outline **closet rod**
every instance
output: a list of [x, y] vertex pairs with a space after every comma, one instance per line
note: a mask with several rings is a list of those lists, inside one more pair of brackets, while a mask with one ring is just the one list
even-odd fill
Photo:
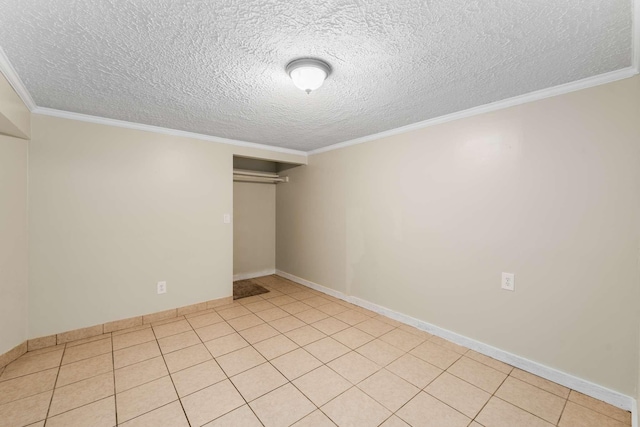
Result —
[[279, 175], [277, 173], [261, 172], [246, 170], [234, 169], [233, 172], [234, 175], [252, 176], [255, 177], [276, 178], [279, 178]]
[[240, 182], [246, 182], [265, 183], [269, 183], [276, 184], [281, 182], [285, 182], [288, 180], [281, 178], [258, 177], [238, 175], [234, 174], [233, 181]]

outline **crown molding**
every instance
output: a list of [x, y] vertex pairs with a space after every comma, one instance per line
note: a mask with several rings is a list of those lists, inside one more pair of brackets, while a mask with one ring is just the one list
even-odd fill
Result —
[[0, 71], [6, 78], [9, 83], [30, 111], [33, 111], [36, 105], [28, 90], [12, 65], [1, 46], [0, 48]]
[[268, 151], [302, 156], [306, 158], [308, 154], [303, 151], [237, 140], [196, 133], [144, 124], [113, 119], [54, 109], [42, 107], [35, 107], [32, 111], [33, 114], [37, 114], [104, 125], [137, 130], [201, 140], [242, 147], [258, 149]]
[[636, 67], [629, 67], [623, 69], [591, 77], [565, 84], [498, 101], [430, 119], [386, 131], [338, 143], [307, 152], [309, 156], [335, 150], [413, 131], [453, 121], [499, 110], [539, 100], [588, 88], [628, 78], [640, 73]]

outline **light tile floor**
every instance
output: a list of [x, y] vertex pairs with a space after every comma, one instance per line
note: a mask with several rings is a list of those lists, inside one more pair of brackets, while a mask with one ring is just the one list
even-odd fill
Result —
[[257, 279], [272, 292], [190, 315], [27, 353], [0, 372], [0, 427], [37, 426], [42, 427], [185, 426], [337, 426], [530, 427], [620, 427], [632, 425], [629, 413], [419, 330], [273, 275]]

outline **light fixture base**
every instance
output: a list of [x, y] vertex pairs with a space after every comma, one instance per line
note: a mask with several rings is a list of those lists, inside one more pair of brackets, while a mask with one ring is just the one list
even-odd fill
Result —
[[313, 58], [302, 58], [291, 61], [286, 67], [286, 71], [296, 86], [308, 94], [312, 91], [317, 89], [322, 85], [324, 81], [331, 73], [331, 67], [325, 62], [321, 60]]

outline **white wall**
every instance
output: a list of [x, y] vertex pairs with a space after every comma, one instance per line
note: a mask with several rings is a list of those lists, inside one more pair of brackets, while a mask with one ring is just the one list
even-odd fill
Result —
[[27, 261], [27, 179], [28, 157], [28, 141], [21, 139], [0, 135], [0, 355], [25, 341], [27, 337], [27, 276], [28, 272]]
[[[638, 265], [640, 234], [640, 76], [634, 78], [354, 146], [311, 156], [308, 167], [288, 170], [291, 182], [277, 191], [277, 269], [369, 301], [634, 397], [638, 383], [638, 340], [640, 281]], [[500, 272], [515, 272], [515, 293], [500, 290]]]
[[[37, 115], [32, 117], [32, 138], [30, 150], [29, 196], [30, 285], [29, 338], [38, 337], [232, 295], [232, 224], [223, 224], [223, 214], [233, 212], [232, 158], [234, 154], [285, 161], [307, 161], [299, 156], [277, 153], [186, 138]], [[157, 281], [167, 281], [168, 294], [156, 295]]]
[[233, 182], [233, 276], [248, 277], [256, 277], [266, 274], [271, 274], [275, 269], [276, 225], [276, 185], [259, 183]]

